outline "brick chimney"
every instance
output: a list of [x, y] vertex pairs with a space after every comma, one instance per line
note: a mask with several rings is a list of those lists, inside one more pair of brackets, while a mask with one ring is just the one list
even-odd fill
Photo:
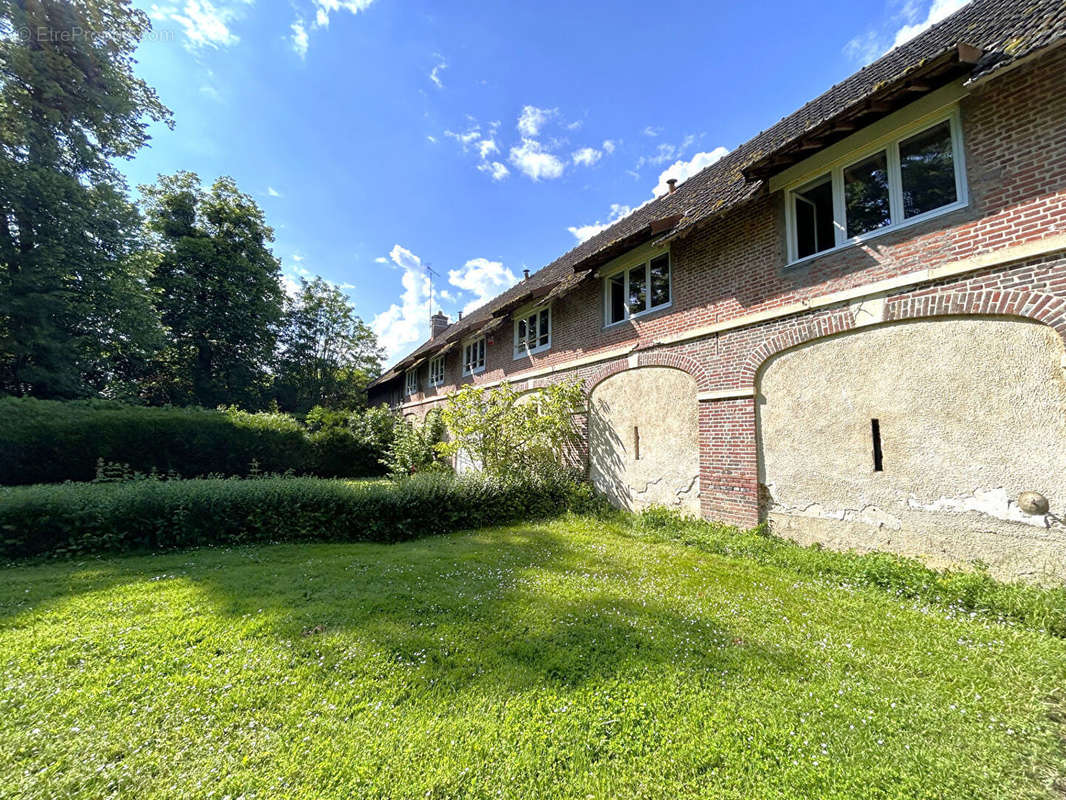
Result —
[[436, 314], [431, 317], [431, 339], [435, 338], [447, 328], [450, 324], [449, 317], [439, 310]]

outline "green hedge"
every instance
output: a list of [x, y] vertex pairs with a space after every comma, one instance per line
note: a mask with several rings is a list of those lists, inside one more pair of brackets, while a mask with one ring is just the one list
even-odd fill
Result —
[[47, 555], [68, 555], [272, 542], [347, 541], [393, 542], [518, 519], [551, 515], [587, 498], [587, 492], [566, 481], [534, 482], [503, 481], [475, 476], [424, 475], [397, 482], [354, 483], [310, 478], [213, 479], [170, 481], [141, 480], [118, 484], [65, 484], [0, 488], [0, 557], [10, 559]]
[[134, 472], [174, 472], [184, 477], [212, 475], [247, 475], [254, 460], [261, 472], [311, 474], [327, 477], [362, 477], [382, 474], [380, 449], [350, 433], [347, 429], [329, 429], [310, 433], [297, 419], [285, 414], [211, 410], [199, 408], [140, 407], [99, 400], [67, 402], [7, 397], [0, 400], [0, 486], [93, 480], [98, 460], [128, 465]]

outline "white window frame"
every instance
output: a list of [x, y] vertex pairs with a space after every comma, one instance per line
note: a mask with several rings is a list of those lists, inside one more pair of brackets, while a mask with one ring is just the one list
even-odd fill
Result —
[[418, 377], [417, 368], [405, 371], [405, 377], [404, 392], [405, 396], [410, 396], [414, 394], [418, 391]]
[[[853, 151], [829, 164], [808, 173], [785, 187], [785, 203], [787, 254], [787, 267], [793, 267], [869, 240], [967, 207], [969, 202], [961, 122], [958, 107], [954, 106], [896, 130], [889, 135]], [[957, 197], [956, 202], [910, 217], [904, 218], [902, 184], [899, 154], [899, 143], [946, 121], [949, 121]], [[847, 229], [843, 174], [846, 169], [881, 151], [886, 151], [889, 186], [890, 224], [850, 238], [846, 234]], [[831, 247], [801, 258], [797, 257], [797, 233], [795, 217], [795, 192], [828, 174], [832, 183], [835, 244]]]
[[[552, 345], [552, 308], [550, 304], [546, 306], [535, 306], [527, 309], [521, 313], [515, 313], [513, 326], [514, 336], [513, 360], [524, 358], [550, 349]], [[532, 340], [539, 342], [542, 333], [539, 329], [541, 313], [547, 310], [547, 343], [543, 345], [538, 344], [530, 349], [519, 341], [519, 326], [522, 321], [528, 322], [528, 317], [536, 315], [538, 329]]]
[[431, 359], [429, 363], [428, 374], [429, 372], [429, 386], [434, 387], [438, 387], [444, 384], [445, 362], [445, 355], [441, 354]]
[[[602, 274], [603, 296], [603, 311], [604, 327], [609, 328], [643, 316], [670, 308], [673, 303], [673, 263], [669, 249], [653, 254], [639, 262], [623, 265]], [[651, 286], [650, 265], [652, 261], [664, 255], [668, 258], [668, 285], [669, 299], [666, 303], [651, 307]], [[629, 309], [630, 271], [643, 266], [645, 272], [646, 292], [646, 305], [644, 310], [636, 313], [631, 313]], [[623, 319], [611, 322], [610, 316], [611, 308], [610, 279], [620, 273], [624, 274], [623, 291], [625, 300]]]
[[[485, 371], [486, 367], [486, 350], [485, 337], [481, 336], [476, 338], [468, 340], [462, 344], [462, 375], [467, 376], [477, 374]], [[470, 348], [477, 348], [480, 344], [480, 359], [475, 358], [472, 363], [468, 357], [468, 352]]]

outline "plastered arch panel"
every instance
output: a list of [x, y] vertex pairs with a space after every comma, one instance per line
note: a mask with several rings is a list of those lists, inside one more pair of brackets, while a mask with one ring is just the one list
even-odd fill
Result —
[[699, 441], [697, 388], [695, 379], [685, 372], [674, 368], [653, 366], [630, 369], [611, 375], [593, 387], [590, 397], [588, 420], [590, 479], [595, 487], [606, 494], [613, 504], [628, 509], [638, 510], [653, 505], [673, 507], [692, 514], [699, 514]]
[[[980, 559], [1001, 576], [1041, 580], [1066, 579], [1066, 529], [1052, 516], [1029, 516], [1015, 502], [1022, 491], [1038, 491], [1050, 499], [1052, 514], [1066, 514], [1066, 394], [1062, 338], [1049, 326], [1017, 318], [987, 317], [942, 317], [874, 326], [810, 342], [772, 357], [758, 373], [756, 405], [762, 509], [775, 532], [802, 542], [863, 550], [888, 550], [921, 557], [941, 567]], [[874, 469], [874, 419], [880, 437], [881, 471]]]

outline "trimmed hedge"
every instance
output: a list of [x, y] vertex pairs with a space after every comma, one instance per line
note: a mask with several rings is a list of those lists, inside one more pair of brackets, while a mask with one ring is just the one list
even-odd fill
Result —
[[176, 473], [185, 477], [213, 475], [248, 475], [254, 460], [261, 472], [311, 474], [327, 477], [363, 477], [383, 474], [379, 449], [341, 428], [310, 433], [297, 419], [285, 414], [211, 410], [201, 408], [141, 407], [100, 400], [66, 402], [7, 397], [0, 400], [0, 485], [17, 485], [93, 480], [98, 460], [127, 465], [135, 472]]
[[70, 555], [274, 542], [394, 542], [519, 519], [552, 515], [587, 501], [590, 492], [566, 480], [529, 482], [505, 481], [476, 476], [421, 475], [395, 483], [385, 482], [354, 483], [310, 478], [213, 479], [169, 481], [142, 480], [119, 484], [62, 484], [0, 489], [0, 557], [8, 559], [49, 555]]

